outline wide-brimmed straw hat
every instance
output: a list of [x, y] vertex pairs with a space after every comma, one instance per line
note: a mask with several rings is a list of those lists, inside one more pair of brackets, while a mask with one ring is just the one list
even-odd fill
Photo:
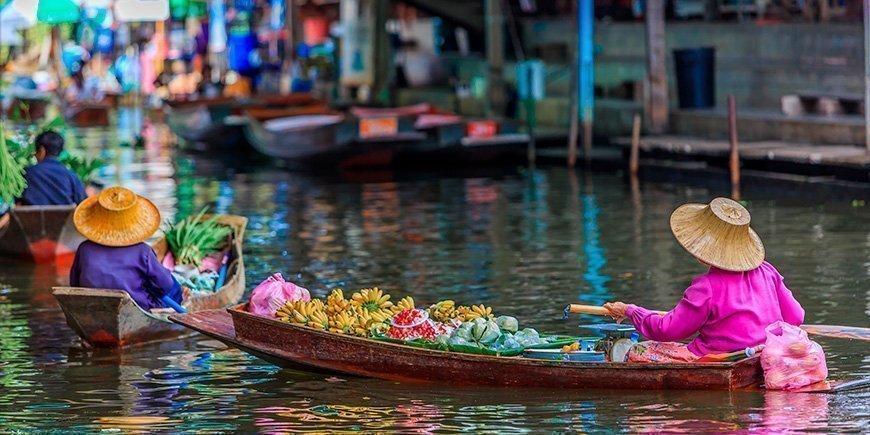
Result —
[[752, 270], [761, 265], [765, 256], [765, 250], [760, 238], [749, 226], [751, 218], [747, 209], [734, 200], [719, 197], [714, 199], [708, 204], [685, 204], [676, 209], [671, 216], [670, 225], [673, 233], [679, 243], [691, 254], [700, 260], [719, 269], [738, 272]]
[[160, 223], [160, 214], [155, 205], [146, 199], [125, 188], [116, 186], [108, 188], [98, 195], [91, 196], [82, 202], [76, 209], [74, 213], [74, 223], [77, 230], [89, 240], [102, 245], [116, 247], [130, 246], [142, 242], [155, 233]]

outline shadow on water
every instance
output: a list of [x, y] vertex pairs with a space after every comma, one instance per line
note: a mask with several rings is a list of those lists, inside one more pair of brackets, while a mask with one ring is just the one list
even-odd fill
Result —
[[[250, 218], [244, 253], [250, 287], [276, 271], [320, 296], [337, 287], [349, 289], [378, 286], [398, 297], [411, 294], [421, 305], [449, 298], [461, 303], [486, 303], [498, 313], [515, 314], [524, 325], [556, 333], [575, 333], [577, 324], [604, 321], [598, 317], [561, 320], [562, 308], [569, 302], [599, 303], [616, 298], [659, 309], [673, 306], [693, 277], [704, 270], [675, 243], [668, 227], [669, 212], [680, 204], [727, 194], [727, 186], [626, 180], [617, 174], [512, 167], [453, 170], [330, 174], [288, 172], [272, 165], [240, 165], [195, 155], [181, 158], [150, 138], [143, 148], [112, 148], [110, 141], [88, 143], [89, 151], [107, 156], [113, 164], [100, 174], [108, 183], [123, 183], [155, 201], [166, 220], [186, 215], [207, 206], [220, 213], [242, 214]], [[870, 421], [870, 392], [831, 396], [751, 392], [720, 392], [496, 389], [398, 383], [282, 370], [201, 336], [110, 352], [82, 349], [50, 294], [50, 288], [65, 281], [65, 269], [27, 266], [5, 261], [0, 268], [0, 430], [27, 429], [87, 431], [113, 429], [286, 432], [291, 430], [442, 431], [664, 431], [701, 432], [737, 429], [815, 431], [860, 430]], [[860, 203], [831, 197], [782, 196], [773, 191], [744, 191], [754, 226], [768, 247], [768, 260], [776, 265], [807, 310], [810, 323], [867, 325], [870, 314], [870, 209]], [[845, 340], [823, 339], [832, 379], [870, 376], [870, 359], [865, 347]], [[162, 137], [162, 126], [153, 125], [152, 137]]]

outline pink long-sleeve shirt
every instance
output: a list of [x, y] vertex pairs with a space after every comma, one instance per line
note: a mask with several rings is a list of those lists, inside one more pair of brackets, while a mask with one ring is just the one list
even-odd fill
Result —
[[696, 277], [678, 305], [664, 316], [635, 305], [627, 305], [626, 314], [643, 336], [656, 341], [680, 341], [694, 334], [699, 333], [688, 345], [688, 349], [698, 356], [735, 351], [761, 344], [765, 341], [765, 327], [780, 320], [796, 326], [804, 321], [804, 310], [783, 282], [783, 278], [774, 267], [764, 261], [757, 269], [744, 272], [730, 272], [713, 267], [706, 273]]

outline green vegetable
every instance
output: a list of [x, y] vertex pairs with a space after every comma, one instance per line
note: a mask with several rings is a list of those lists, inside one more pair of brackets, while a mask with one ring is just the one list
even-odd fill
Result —
[[496, 341], [501, 335], [500, 327], [492, 320], [485, 320], [482, 318], [475, 318], [473, 322], [471, 333], [473, 340], [483, 345], [488, 345]]
[[228, 237], [233, 232], [230, 227], [217, 223], [216, 216], [203, 221], [207, 208], [203, 208], [197, 216], [183, 219], [164, 232], [170, 250], [173, 254], [177, 264], [189, 264], [199, 267], [203, 258], [210, 253], [216, 252], [224, 248]]
[[60, 160], [63, 164], [72, 170], [80, 178], [84, 185], [90, 184], [96, 172], [101, 168], [107, 166], [106, 162], [99, 158], [89, 159], [78, 156], [74, 156], [68, 153], [64, 153]]
[[495, 323], [499, 326], [500, 329], [507, 332], [514, 333], [518, 331], [519, 327], [518, 321], [515, 317], [509, 316], [501, 316], [495, 319]]
[[5, 203], [11, 203], [22, 194], [26, 186], [26, 181], [24, 178], [24, 169], [15, 159], [8, 149], [2, 123], [0, 123], [0, 202]]

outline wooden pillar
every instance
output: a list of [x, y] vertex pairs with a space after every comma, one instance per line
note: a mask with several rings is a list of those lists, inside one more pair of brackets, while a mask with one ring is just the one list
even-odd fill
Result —
[[870, 0], [863, 0], [864, 31], [865, 52], [864, 54], [865, 68], [865, 123], [865, 145], [868, 153], [870, 153]]
[[298, 20], [298, 11], [296, 5], [295, 0], [285, 0], [285, 11], [284, 23], [287, 34], [285, 41], [284, 52], [284, 56], [282, 68], [282, 78], [280, 81], [281, 93], [286, 94], [291, 92], [292, 79], [290, 76], [295, 58], [296, 45], [300, 42], [300, 26]]
[[387, 17], [389, 12], [389, 0], [373, 0], [373, 26], [372, 30], [373, 44], [373, 49], [372, 49], [374, 65], [372, 91], [371, 89], [370, 100], [381, 100], [381, 93], [386, 88], [391, 76], [390, 71], [390, 55], [389, 38], [386, 28]]
[[503, 115], [506, 103], [506, 97], [503, 82], [504, 58], [504, 15], [502, 7], [503, 0], [485, 0], [486, 56], [488, 67], [488, 97], [487, 112], [488, 116]]
[[665, 0], [651, 0], [647, 2], [646, 19], [647, 61], [648, 103], [648, 130], [653, 133], [662, 133], [667, 130], [669, 119], [669, 105], [666, 60], [665, 21]]

